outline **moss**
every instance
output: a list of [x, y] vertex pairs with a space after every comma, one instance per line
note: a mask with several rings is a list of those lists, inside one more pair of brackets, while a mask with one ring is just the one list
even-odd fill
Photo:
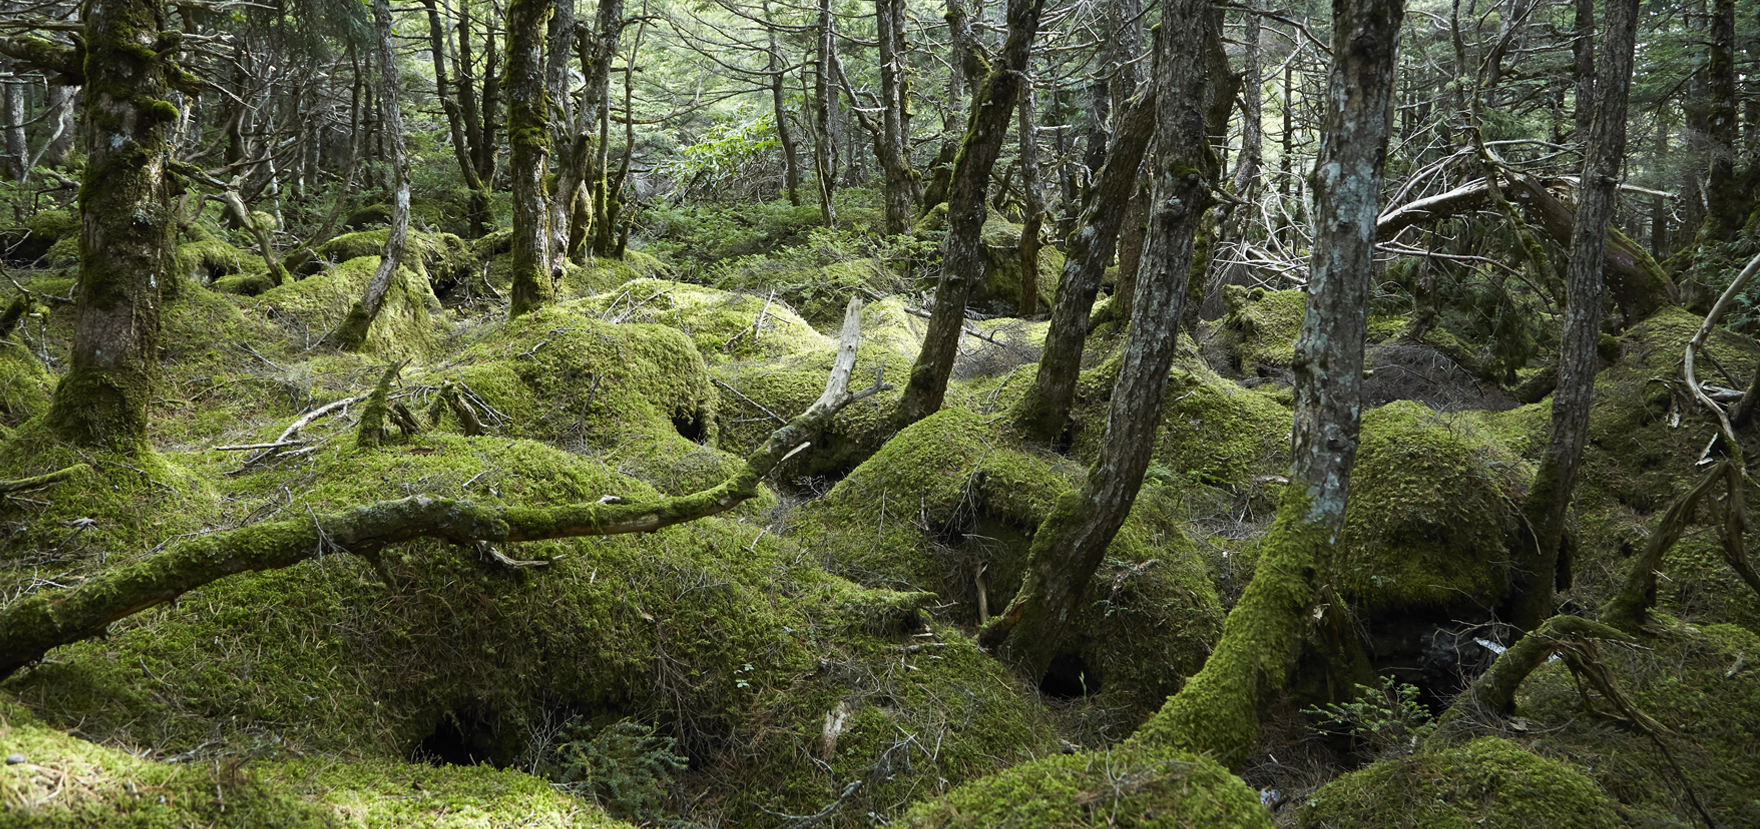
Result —
[[[407, 234], [405, 252], [400, 263], [429, 283], [435, 293], [442, 293], [475, 277], [481, 260], [471, 244], [450, 233], [427, 233], [411, 229]], [[328, 240], [313, 251], [314, 257], [297, 266], [290, 262], [288, 267], [305, 276], [320, 273], [325, 269], [321, 260], [339, 263], [362, 257], [377, 257], [382, 253], [389, 234], [389, 228], [347, 234]]]
[[358, 231], [374, 225], [387, 225], [391, 222], [392, 206], [385, 203], [378, 203], [360, 208], [350, 213], [343, 221], [343, 227], [351, 230]]
[[1302, 812], [1300, 826], [1309, 827], [1396, 829], [1468, 829], [1481, 826], [1543, 829], [1612, 829], [1626, 825], [1617, 814], [1613, 800], [1580, 770], [1562, 762], [1538, 756], [1509, 741], [1486, 736], [1459, 747], [1382, 762], [1339, 778], [1316, 791]]
[[[1660, 737], [1697, 797], [1721, 826], [1746, 826], [1760, 823], [1760, 766], [1754, 762], [1754, 742], [1760, 735], [1760, 672], [1751, 667], [1760, 649], [1760, 636], [1737, 625], [1688, 625], [1661, 614], [1645, 649], [1601, 647], [1600, 657], [1640, 709], [1671, 731]], [[1532, 725], [1536, 750], [1570, 759], [1631, 812], [1655, 816], [1646, 825], [1697, 825], [1703, 823], [1683, 784], [1683, 778], [1644, 733], [1607, 713], [1610, 706], [1598, 697], [1587, 704], [1569, 672], [1556, 662], [1533, 673], [1518, 695], [1518, 713]]]
[[8, 755], [21, 755], [25, 762], [0, 766], [0, 799], [7, 827], [156, 827], [189, 826], [236, 827], [282, 826], [314, 829], [341, 825], [335, 814], [287, 793], [284, 787], [267, 783], [255, 768], [235, 762], [174, 765], [140, 759], [124, 751], [93, 744], [37, 723], [27, 712], [0, 699], [0, 745]]
[[[281, 319], [284, 325], [315, 342], [342, 324], [353, 306], [358, 302], [379, 263], [378, 256], [364, 256], [347, 260], [319, 275], [274, 288], [252, 299], [250, 305], [259, 313]], [[425, 278], [405, 267], [398, 267], [378, 316], [374, 319], [360, 351], [383, 360], [426, 358], [439, 346], [439, 330], [434, 314], [440, 307]]]
[[80, 255], [79, 235], [75, 235], [62, 238], [49, 247], [45, 255], [46, 265], [52, 268], [59, 267], [69, 267], [78, 263]]
[[[969, 302], [973, 308], [982, 308], [992, 313], [1011, 314], [1021, 306], [1022, 275], [1019, 248], [1022, 228], [993, 216], [985, 223], [983, 236], [986, 247], [986, 265], [983, 282], [977, 284]], [[1038, 308], [1047, 309], [1052, 305], [1065, 262], [1063, 254], [1052, 246], [1046, 246], [1040, 249], [1037, 278]]]
[[1351, 496], [1347, 507], [1336, 573], [1338, 587], [1353, 602], [1375, 615], [1409, 615], [1441, 622], [1471, 617], [1499, 605], [1509, 588], [1511, 575], [1502, 563], [1519, 541], [1520, 519], [1510, 499], [1527, 488], [1532, 471], [1469, 424], [1410, 401], [1396, 401], [1364, 415]]
[[630, 824], [608, 818], [599, 808], [553, 787], [548, 781], [515, 770], [497, 770], [489, 766], [437, 766], [386, 761], [342, 761], [323, 757], [255, 764], [256, 775], [314, 803], [351, 825], [390, 829], [428, 827], [436, 829], [476, 829], [480, 827], [527, 826], [537, 829], [631, 829]]
[[[1031, 539], [1061, 495], [1077, 483], [1084, 469], [1051, 456], [1027, 453], [972, 412], [958, 408], [942, 410], [899, 433], [805, 511], [795, 537], [810, 548], [824, 550], [828, 568], [864, 584], [936, 592], [946, 604], [940, 612], [963, 625], [978, 622], [978, 569], [990, 612], [1000, 612], [1019, 588]], [[1091, 583], [1064, 648], [1081, 659], [1090, 688], [1104, 695], [1103, 703], [1145, 717], [1201, 665], [1220, 627], [1221, 608], [1202, 564], [1176, 517], [1177, 493], [1150, 492], [1140, 499]]]
[[261, 274], [265, 267], [261, 258], [256, 254], [240, 250], [222, 241], [211, 240], [186, 243], [178, 246], [174, 261], [174, 272], [181, 277], [197, 283], [205, 284], [226, 276], [249, 273]]
[[16, 426], [31, 418], [47, 411], [54, 380], [38, 359], [22, 346], [10, 342], [0, 343], [0, 425]]
[[833, 340], [818, 333], [785, 304], [746, 294], [733, 293], [682, 283], [651, 279], [637, 279], [624, 283], [617, 289], [583, 301], [579, 308], [596, 312], [603, 318], [620, 322], [655, 323], [678, 329], [691, 337], [699, 353], [712, 363], [761, 358], [778, 358], [834, 348]]
[[1274, 824], [1254, 791], [1208, 757], [1138, 745], [1113, 750], [1057, 757], [1015, 767], [954, 790], [943, 797], [911, 809], [904, 824], [915, 827], [1133, 827], [1269, 827]]
[[1305, 308], [1305, 293], [1295, 290], [1270, 292], [1259, 289], [1249, 290], [1241, 286], [1224, 286], [1223, 297], [1226, 310], [1219, 332], [1222, 342], [1232, 353], [1237, 370], [1244, 376], [1279, 376], [1293, 364], [1295, 340], [1299, 332]]

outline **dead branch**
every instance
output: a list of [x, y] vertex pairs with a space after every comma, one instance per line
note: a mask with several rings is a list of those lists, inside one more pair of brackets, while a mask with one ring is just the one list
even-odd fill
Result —
[[686, 495], [632, 503], [582, 503], [556, 507], [486, 506], [467, 501], [423, 495], [355, 507], [339, 512], [255, 525], [193, 538], [163, 552], [60, 593], [36, 593], [0, 611], [0, 680], [37, 661], [52, 648], [100, 635], [113, 623], [219, 579], [238, 573], [285, 568], [314, 557], [322, 550], [342, 550], [371, 559], [388, 546], [423, 537], [440, 539], [475, 549], [479, 542], [499, 543], [648, 532], [722, 513], [758, 494], [760, 482], [794, 449], [823, 427], [844, 406], [891, 388], [877, 378], [875, 385], [852, 393], [848, 387], [860, 332], [860, 300], [850, 300], [837, 356], [823, 395], [801, 415], [772, 433], [732, 476], [716, 487]]

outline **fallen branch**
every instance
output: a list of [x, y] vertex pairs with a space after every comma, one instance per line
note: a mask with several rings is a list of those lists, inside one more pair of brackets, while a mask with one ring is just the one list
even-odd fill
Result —
[[326, 551], [346, 551], [372, 560], [387, 546], [419, 538], [436, 538], [477, 549], [476, 545], [648, 532], [725, 512], [759, 493], [760, 480], [845, 406], [890, 388], [882, 381], [855, 393], [848, 389], [859, 337], [860, 301], [850, 301], [836, 360], [822, 396], [801, 415], [772, 433], [735, 474], [716, 487], [686, 495], [632, 503], [582, 503], [555, 507], [485, 506], [468, 501], [422, 495], [360, 506], [338, 512], [254, 525], [198, 537], [68, 591], [33, 594], [0, 611], [0, 680], [35, 662], [54, 647], [98, 636], [116, 621], [161, 604], [218, 579], [244, 572], [286, 568]]
[[67, 480], [77, 473], [91, 468], [87, 465], [82, 463], [59, 470], [41, 475], [23, 479], [10, 481], [0, 481], [0, 494], [36, 490]]

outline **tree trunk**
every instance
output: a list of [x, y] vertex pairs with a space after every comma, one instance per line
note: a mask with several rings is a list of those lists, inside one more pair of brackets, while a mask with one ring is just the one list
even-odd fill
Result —
[[1601, 325], [1604, 287], [1601, 263], [1625, 146], [1625, 123], [1633, 56], [1637, 8], [1636, 0], [1609, 0], [1605, 5], [1606, 20], [1597, 67], [1591, 117], [1585, 141], [1585, 156], [1567, 279], [1567, 304], [1559, 360], [1559, 383], [1553, 396], [1550, 437], [1523, 509], [1533, 536], [1532, 546], [1516, 555], [1516, 597], [1506, 618], [1520, 630], [1533, 630], [1552, 615], [1554, 583], [1564, 551], [1564, 523], [1586, 439]]
[[510, 314], [516, 317], [536, 310], [553, 299], [552, 256], [548, 206], [543, 184], [550, 147], [543, 70], [543, 49], [545, 26], [551, 14], [550, 0], [510, 0], [507, 17], [507, 82], [509, 103], [508, 126], [511, 154], [513, 231], [511, 255], [512, 296]]
[[940, 409], [964, 326], [966, 308], [973, 282], [982, 278], [987, 251], [981, 235], [986, 213], [986, 187], [1005, 136], [1038, 25], [1043, 0], [1010, 0], [1007, 11], [1008, 34], [1000, 56], [1001, 63], [992, 69], [976, 92], [964, 146], [956, 162], [949, 204], [949, 227], [942, 248], [942, 267], [932, 314], [922, 347], [895, 414], [895, 425], [901, 429]]
[[914, 205], [920, 200], [920, 177], [910, 164], [910, 124], [905, 33], [905, 0], [876, 0], [876, 20], [879, 43], [882, 110], [881, 132], [876, 137], [877, 156], [884, 170], [883, 197], [885, 208], [885, 231], [890, 235], [910, 232]]
[[45, 107], [49, 114], [46, 120], [50, 136], [38, 155], [37, 164], [49, 167], [65, 166], [71, 153], [77, 131], [74, 118], [75, 100], [80, 87], [63, 85], [51, 85], [47, 90]]
[[170, 59], [178, 32], [167, 31], [164, 0], [114, 0], [84, 5], [86, 170], [78, 200], [81, 215], [80, 264], [70, 369], [58, 385], [45, 421], [62, 440], [81, 445], [101, 445], [129, 453], [147, 449], [147, 408], [156, 381], [161, 303], [176, 295], [178, 278], [169, 264], [176, 230], [165, 179], [169, 131], [179, 113], [166, 99], [173, 79], [183, 73]]
[[837, 221], [834, 197], [836, 185], [835, 158], [835, 139], [831, 127], [831, 113], [835, 106], [836, 87], [830, 78], [830, 65], [834, 34], [831, 0], [819, 0], [816, 34], [816, 46], [813, 123], [814, 160], [822, 222], [827, 227], [834, 227]]
[[485, 234], [493, 222], [489, 212], [490, 198], [484, 183], [478, 176], [476, 166], [472, 158], [472, 146], [461, 99], [471, 98], [474, 111], [474, 95], [464, 83], [463, 75], [457, 87], [449, 80], [446, 65], [447, 43], [436, 0], [421, 0], [426, 9], [429, 27], [429, 45], [434, 67], [437, 95], [446, 116], [455, 158], [466, 186], [471, 192], [468, 209], [471, 235], [474, 239]]
[[[785, 102], [783, 65], [775, 29], [770, 27], [767, 31], [768, 39], [767, 64], [776, 128], [783, 155], [785, 175], [785, 188], [791, 205], [799, 206], [801, 202], [799, 190], [801, 178], [795, 140], [789, 122], [789, 111]], [[762, 7], [766, 21], [771, 20], [771, 12], [767, 0]]]
[[1015, 425], [1030, 439], [1053, 444], [1062, 433], [1074, 398], [1091, 311], [1105, 271], [1113, 256], [1131, 191], [1135, 190], [1144, 154], [1155, 129], [1156, 102], [1154, 94], [1146, 94], [1132, 103], [1120, 120], [1077, 231], [1068, 238], [1066, 264], [1058, 287], [1034, 390], [1024, 397], [1015, 415]]
[[1171, 361], [1177, 349], [1179, 325], [1196, 233], [1211, 200], [1210, 185], [1217, 173], [1208, 151], [1205, 105], [1208, 87], [1218, 80], [1207, 69], [1207, 41], [1221, 38], [1220, 13], [1205, 0], [1174, 0], [1167, 13], [1182, 23], [1157, 35], [1156, 90], [1157, 149], [1154, 164], [1154, 205], [1146, 264], [1152, 270], [1138, 281], [1139, 324], [1132, 325], [1112, 397], [1099, 456], [1079, 493], [1064, 494], [1034, 535], [1022, 585], [1013, 602], [984, 632], [980, 640], [1036, 680], [1045, 674], [1079, 608], [1080, 599], [1112, 540], [1130, 512], [1153, 453]]
[[0, 75], [6, 76], [0, 83], [0, 132], [4, 132], [4, 156], [0, 158], [0, 176], [11, 181], [23, 181], [27, 176], [30, 162], [29, 149], [24, 126], [25, 119], [25, 84], [14, 68], [14, 61], [8, 58], [0, 58]]
[[410, 214], [410, 174], [407, 154], [404, 149], [396, 56], [389, 0], [373, 0], [372, 10], [377, 38], [377, 56], [380, 67], [378, 94], [382, 109], [381, 131], [387, 136], [386, 148], [392, 168], [394, 190], [391, 223], [379, 264], [369, 282], [361, 300], [353, 305], [344, 321], [330, 337], [330, 343], [344, 350], [357, 350], [363, 345], [371, 325], [380, 311], [401, 263], [406, 244]]
[[1022, 231], [1019, 244], [1021, 275], [1018, 317], [1029, 318], [1037, 314], [1039, 258], [1042, 227], [1046, 208], [1043, 179], [1039, 165], [1035, 89], [1029, 77], [1023, 84], [1021, 96], [1019, 121], [1021, 180], [1024, 197], [1024, 211]]
[[1314, 184], [1316, 231], [1307, 305], [1296, 347], [1292, 472], [1253, 578], [1225, 623], [1222, 639], [1202, 669], [1138, 733], [1134, 738], [1211, 755], [1237, 769], [1254, 744], [1262, 712], [1271, 695], [1285, 687], [1301, 638], [1318, 621], [1312, 609], [1320, 582], [1328, 571], [1342, 523], [1358, 438], [1368, 289], [1373, 279], [1373, 252], [1392, 101], [1394, 55], [1404, 10], [1398, 0], [1333, 0], [1332, 49], [1335, 61], [1329, 77]]
[[1752, 197], [1738, 189], [1735, 171], [1735, 160], [1739, 139], [1737, 116], [1737, 76], [1734, 59], [1735, 45], [1735, 0], [1713, 0], [1709, 26], [1710, 37], [1705, 71], [1706, 107], [1706, 194], [1707, 210], [1703, 242], [1728, 242], [1733, 240], [1744, 225], [1753, 205]]

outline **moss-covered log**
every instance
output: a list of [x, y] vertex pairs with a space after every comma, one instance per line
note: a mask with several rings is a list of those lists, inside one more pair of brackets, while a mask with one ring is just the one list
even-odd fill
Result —
[[250, 526], [200, 537], [62, 593], [37, 593], [0, 611], [0, 680], [41, 658], [51, 648], [100, 635], [115, 621], [174, 599], [205, 584], [237, 573], [284, 568], [329, 552], [348, 552], [373, 559], [386, 546], [422, 537], [438, 538], [459, 544], [499, 543], [648, 532], [725, 512], [759, 493], [759, 482], [819, 430], [844, 406], [888, 388], [879, 382], [859, 392], [848, 391], [859, 337], [860, 303], [851, 300], [838, 353], [823, 395], [806, 411], [776, 431], [732, 475], [716, 487], [685, 495], [629, 504], [615, 498], [557, 507], [493, 507], [423, 495], [366, 505], [334, 513]]

